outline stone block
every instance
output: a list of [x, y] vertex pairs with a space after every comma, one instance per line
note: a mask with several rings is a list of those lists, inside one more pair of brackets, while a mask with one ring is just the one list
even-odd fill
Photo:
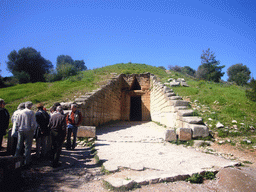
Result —
[[77, 137], [96, 137], [96, 127], [94, 126], [79, 126], [78, 128]]
[[170, 105], [175, 106], [188, 106], [189, 104], [189, 102], [188, 101], [180, 100], [170, 100]]
[[176, 131], [176, 132], [178, 136], [179, 140], [183, 141], [187, 141], [192, 139], [192, 133], [191, 128], [178, 128]]
[[182, 117], [182, 121], [186, 122], [190, 124], [203, 124], [203, 120], [202, 117], [199, 117], [193, 116], [191, 117]]
[[182, 97], [180, 96], [171, 96], [170, 99], [173, 100], [182, 100]]
[[187, 116], [193, 116], [194, 112], [193, 110], [179, 110], [178, 112], [178, 116], [182, 117]]
[[172, 87], [173, 86], [180, 86], [180, 82], [170, 82], [170, 86]]
[[175, 96], [177, 95], [173, 92], [169, 92], [165, 94], [167, 95], [165, 96], [170, 97]]
[[185, 87], [189, 87], [189, 85], [185, 82], [181, 82], [181, 86]]
[[176, 141], [177, 140], [177, 136], [175, 130], [173, 129], [168, 129], [164, 131], [164, 140], [167, 141]]
[[209, 130], [207, 126], [203, 125], [192, 124], [188, 124], [188, 127], [191, 128], [192, 132], [192, 136], [193, 138], [200, 137], [207, 137], [209, 134]]
[[173, 110], [176, 112], [178, 112], [180, 110], [184, 110], [189, 108], [186, 106], [177, 106], [176, 108], [175, 106]]
[[77, 98], [76, 97], [75, 102], [83, 102], [87, 101], [87, 98]]

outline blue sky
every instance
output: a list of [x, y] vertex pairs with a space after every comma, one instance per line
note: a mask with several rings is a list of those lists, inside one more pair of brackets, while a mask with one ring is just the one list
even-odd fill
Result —
[[228, 78], [226, 72], [228, 67], [241, 62], [250, 69], [254, 78], [256, 74], [256, 1], [250, 0], [127, 0], [0, 0], [0, 64], [2, 76], [12, 76], [7, 70], [6, 62], [8, 54], [13, 50], [17, 51], [24, 47], [32, 47], [39, 51], [44, 58], [50, 60], [55, 67], [57, 55], [69, 55], [75, 60], [84, 60], [87, 67], [91, 69], [124, 62], [143, 63], [155, 66], [163, 66], [168, 69], [169, 65], [189, 66], [196, 70], [201, 63], [200, 56], [203, 50], [210, 48], [214, 52], [221, 65], [227, 66], [223, 69], [225, 73], [224, 80]]

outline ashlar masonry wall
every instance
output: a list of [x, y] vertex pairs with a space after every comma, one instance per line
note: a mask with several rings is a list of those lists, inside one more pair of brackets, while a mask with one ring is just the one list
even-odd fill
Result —
[[[75, 101], [84, 118], [83, 119], [82, 125], [87, 126], [97, 126], [112, 121], [118, 120], [155, 121], [167, 126], [170, 129], [174, 130], [181, 139], [188, 140], [193, 137], [208, 136], [209, 132], [207, 127], [203, 123], [201, 117], [194, 117], [194, 111], [188, 108], [189, 102], [182, 100], [182, 98], [174, 93], [170, 88], [159, 82], [153, 74], [146, 73], [144, 74], [135, 74], [127, 75], [121, 74], [112, 79], [104, 86], [94, 91], [79, 97]], [[70, 103], [62, 103], [63, 107], [70, 108]], [[182, 135], [187, 135], [186, 137], [182, 138]]]
[[176, 96], [172, 89], [169, 88], [163, 84], [159, 82], [155, 76], [151, 74], [151, 94], [150, 101], [151, 117], [152, 121], [160, 122], [162, 124], [167, 126], [167, 128], [174, 134], [173, 140], [175, 140], [177, 134], [180, 140], [189, 140], [192, 138], [201, 137], [205, 137], [209, 135], [209, 130], [207, 126], [205, 126], [201, 117], [194, 116], [195, 112], [191, 109], [189, 109], [189, 102], [182, 100], [181, 96]]
[[[111, 79], [107, 84], [100, 88], [94, 91], [81, 96], [75, 100], [78, 106], [78, 110], [82, 111], [83, 119], [82, 125], [91, 126], [97, 126], [106, 123], [110, 121], [121, 120], [130, 120], [131, 97], [137, 97], [141, 98], [141, 120], [146, 121], [150, 120], [150, 89], [150, 76], [149, 72], [144, 74], [137, 74], [127, 75], [121, 74], [116, 77]], [[68, 103], [62, 103], [62, 106], [67, 109], [69, 109], [72, 102]]]

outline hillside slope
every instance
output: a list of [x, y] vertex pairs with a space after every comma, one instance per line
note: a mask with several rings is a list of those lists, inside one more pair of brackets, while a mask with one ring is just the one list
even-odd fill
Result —
[[[245, 88], [225, 83], [217, 83], [202, 81], [198, 81], [194, 79], [173, 71], [166, 73], [166, 71], [161, 68], [144, 64], [128, 63], [127, 64], [121, 63], [90, 70], [84, 71], [77, 75], [64, 80], [51, 83], [46, 83], [40, 82], [34, 83], [22, 84], [11, 87], [0, 89], [0, 98], [3, 98], [7, 103], [6, 107], [12, 115], [19, 103], [27, 101], [31, 101], [35, 103], [43, 102], [46, 107], [50, 107], [54, 102], [71, 101], [83, 94], [91, 91], [105, 84], [108, 79], [112, 77], [113, 73], [119, 74], [123, 73], [128, 74], [136, 73], [136, 74], [148, 72], [152, 73], [158, 77], [164, 84], [170, 78], [177, 78], [181, 77], [185, 79], [190, 87], [173, 87], [174, 91], [184, 99], [191, 101], [191, 106], [198, 114], [204, 118], [205, 123], [207, 123], [213, 132], [218, 132], [218, 136], [225, 137], [232, 137], [230, 143], [241, 143], [249, 147], [256, 145], [256, 141], [254, 128], [256, 127], [256, 103], [247, 99], [245, 95]], [[216, 123], [220, 122], [225, 126], [223, 128], [216, 129]]]

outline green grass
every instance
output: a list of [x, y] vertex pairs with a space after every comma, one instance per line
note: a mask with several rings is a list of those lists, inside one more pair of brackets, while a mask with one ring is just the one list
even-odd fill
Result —
[[[245, 88], [238, 86], [225, 83], [218, 83], [202, 81], [198, 81], [193, 78], [189, 77], [177, 72], [171, 71], [168, 73], [164, 70], [160, 68], [144, 64], [128, 63], [126, 64], [121, 63], [81, 72], [80, 74], [61, 81], [50, 83], [39, 82], [35, 83], [22, 84], [0, 89], [0, 97], [4, 99], [7, 103], [6, 107], [11, 115], [16, 109], [19, 103], [27, 101], [31, 101], [36, 104], [36, 103], [43, 102], [46, 107], [50, 107], [53, 103], [58, 102], [74, 101], [75, 98], [86, 93], [96, 89], [103, 85], [105, 85], [109, 79], [113, 77], [113, 73], [119, 74], [123, 73], [127, 74], [144, 73], [148, 72], [157, 76], [160, 81], [164, 84], [170, 78], [184, 78], [190, 87], [172, 87], [175, 93], [191, 100], [191, 105], [195, 110], [195, 115], [202, 116], [204, 120], [207, 124], [212, 126], [210, 129], [217, 133], [222, 137], [239, 137], [246, 136], [253, 141], [251, 145], [256, 143], [255, 138], [251, 137], [256, 135], [256, 131], [253, 133], [249, 126], [256, 128], [256, 102], [253, 102], [247, 99], [245, 95]], [[227, 128], [217, 130], [215, 126], [219, 120]], [[232, 120], [237, 120], [237, 130], [232, 129]], [[192, 102], [196, 100], [200, 101], [198, 103]], [[244, 122], [244, 126], [239, 124]], [[212, 121], [207, 120], [211, 117]]]
[[[203, 81], [197, 81], [190, 78], [185, 78], [187, 82], [190, 87], [173, 87], [172, 89], [181, 96], [190, 99], [192, 108], [195, 109], [198, 114], [203, 117], [204, 122], [211, 126], [210, 129], [218, 133], [218, 137], [239, 137], [246, 136], [250, 137], [256, 135], [256, 131], [251, 130], [250, 126], [256, 127], [256, 102], [253, 102], [246, 98], [245, 92], [246, 88], [226, 83], [218, 83]], [[217, 122], [221, 122], [226, 128], [217, 129], [216, 126]], [[234, 129], [232, 120], [237, 120], [237, 127], [238, 128]], [[208, 120], [211, 117], [212, 121]], [[239, 124], [244, 122], [244, 125]], [[199, 102], [192, 102], [196, 100]]]
[[35, 83], [21, 84], [6, 88], [0, 89], [0, 94], [7, 104], [6, 107], [11, 115], [16, 109], [19, 103], [28, 101], [32, 101], [34, 103], [44, 102], [45, 106], [49, 107], [55, 102], [74, 101], [76, 95], [76, 97], [96, 89], [103, 85], [105, 85], [108, 79], [112, 77], [111, 73], [118, 73], [116, 74], [124, 73], [128, 74], [135, 73], [142, 73], [149, 72], [157, 75], [161, 78], [167, 78], [167, 74], [163, 69], [156, 67], [151, 66], [144, 64], [116, 64], [108, 66], [91, 70], [84, 71], [77, 75], [64, 80], [51, 83], [39, 82]]

